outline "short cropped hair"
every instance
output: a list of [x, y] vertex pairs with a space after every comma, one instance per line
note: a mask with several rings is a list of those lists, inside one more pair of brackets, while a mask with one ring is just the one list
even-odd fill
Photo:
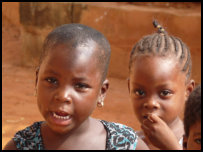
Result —
[[110, 60], [111, 50], [110, 45], [108, 41], [103, 34], [96, 30], [92, 28], [85, 25], [79, 24], [65, 24], [63, 25], [58, 27], [51, 32], [46, 38], [43, 46], [43, 50], [40, 59], [40, 64], [41, 64], [43, 60], [48, 53], [49, 52], [48, 50], [58, 44], [62, 44], [66, 43], [70, 44], [73, 48], [75, 48], [81, 44], [86, 43], [91, 40], [93, 40], [98, 45], [99, 49], [97, 53], [96, 52], [96, 57], [98, 60], [98, 67], [100, 68], [102, 76], [102, 81], [101, 79], [102, 83], [106, 77]]
[[185, 134], [187, 138], [189, 135], [189, 131], [190, 127], [198, 121], [201, 120], [201, 85], [198, 85], [193, 91], [190, 95], [186, 102], [185, 106], [184, 117], [184, 124]]

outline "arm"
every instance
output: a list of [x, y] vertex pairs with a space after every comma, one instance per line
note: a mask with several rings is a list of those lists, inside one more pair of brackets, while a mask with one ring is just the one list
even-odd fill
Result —
[[164, 121], [157, 116], [155, 115], [151, 115], [147, 118], [149, 119], [144, 120], [143, 124], [141, 126], [145, 135], [150, 142], [155, 146], [163, 150], [182, 150], [182, 146], [179, 143], [177, 138], [172, 131]]
[[17, 150], [16, 146], [13, 140], [11, 139], [5, 146], [3, 150]]

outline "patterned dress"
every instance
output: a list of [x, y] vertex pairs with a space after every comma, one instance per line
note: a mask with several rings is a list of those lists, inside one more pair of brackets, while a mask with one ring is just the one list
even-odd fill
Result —
[[[102, 120], [100, 120], [107, 132], [106, 145], [105, 149], [108, 150], [135, 150], [136, 148], [138, 137], [134, 130], [133, 129], [129, 127], [119, 123], [109, 122]], [[42, 121], [38, 122], [36, 122], [30, 126], [16, 133], [13, 139], [17, 149], [20, 150], [45, 150], [41, 133], [41, 124], [44, 122]]]

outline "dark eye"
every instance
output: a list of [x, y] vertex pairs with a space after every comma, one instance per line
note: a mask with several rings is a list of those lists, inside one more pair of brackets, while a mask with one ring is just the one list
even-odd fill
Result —
[[196, 142], [194, 143], [201, 144], [201, 138], [196, 139], [194, 141]]
[[142, 90], [135, 90], [134, 93], [138, 96], [145, 96], [145, 92]]
[[76, 83], [75, 86], [75, 88], [80, 89], [84, 89], [82, 90], [89, 88], [89, 85], [88, 85], [84, 83]]
[[49, 77], [51, 78], [46, 78], [46, 81], [52, 84], [57, 84], [58, 82], [56, 78], [53, 78]]
[[164, 90], [162, 91], [161, 91], [160, 95], [166, 97], [167, 96], [171, 96], [172, 94], [173, 93], [169, 90]]

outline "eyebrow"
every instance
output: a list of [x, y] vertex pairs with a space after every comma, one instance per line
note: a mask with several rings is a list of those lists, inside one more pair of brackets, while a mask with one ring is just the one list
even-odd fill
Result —
[[[166, 83], [165, 84], [161, 84], [157, 87], [159, 88], [166, 87], [170, 87], [170, 84]], [[135, 83], [132, 83], [136, 85], [144, 88], [144, 86], [138, 83], [134, 82]]]
[[60, 78], [60, 74], [52, 70], [45, 70], [44, 74], [45, 73], [47, 73], [52, 74], [56, 76], [59, 76]]
[[89, 80], [84, 77], [76, 77], [72, 80], [77, 81], [84, 81]]
[[197, 132], [192, 135], [194, 136], [200, 136], [201, 134], [201, 132]]
[[[50, 74], [60, 77], [62, 76], [58, 73], [50, 69], [51, 70], [47, 70], [44, 72]], [[84, 81], [89, 80], [84, 77], [76, 77], [72, 80], [75, 81]]]
[[144, 88], [144, 86], [137, 83], [133, 83], [133, 84], [138, 86]]

